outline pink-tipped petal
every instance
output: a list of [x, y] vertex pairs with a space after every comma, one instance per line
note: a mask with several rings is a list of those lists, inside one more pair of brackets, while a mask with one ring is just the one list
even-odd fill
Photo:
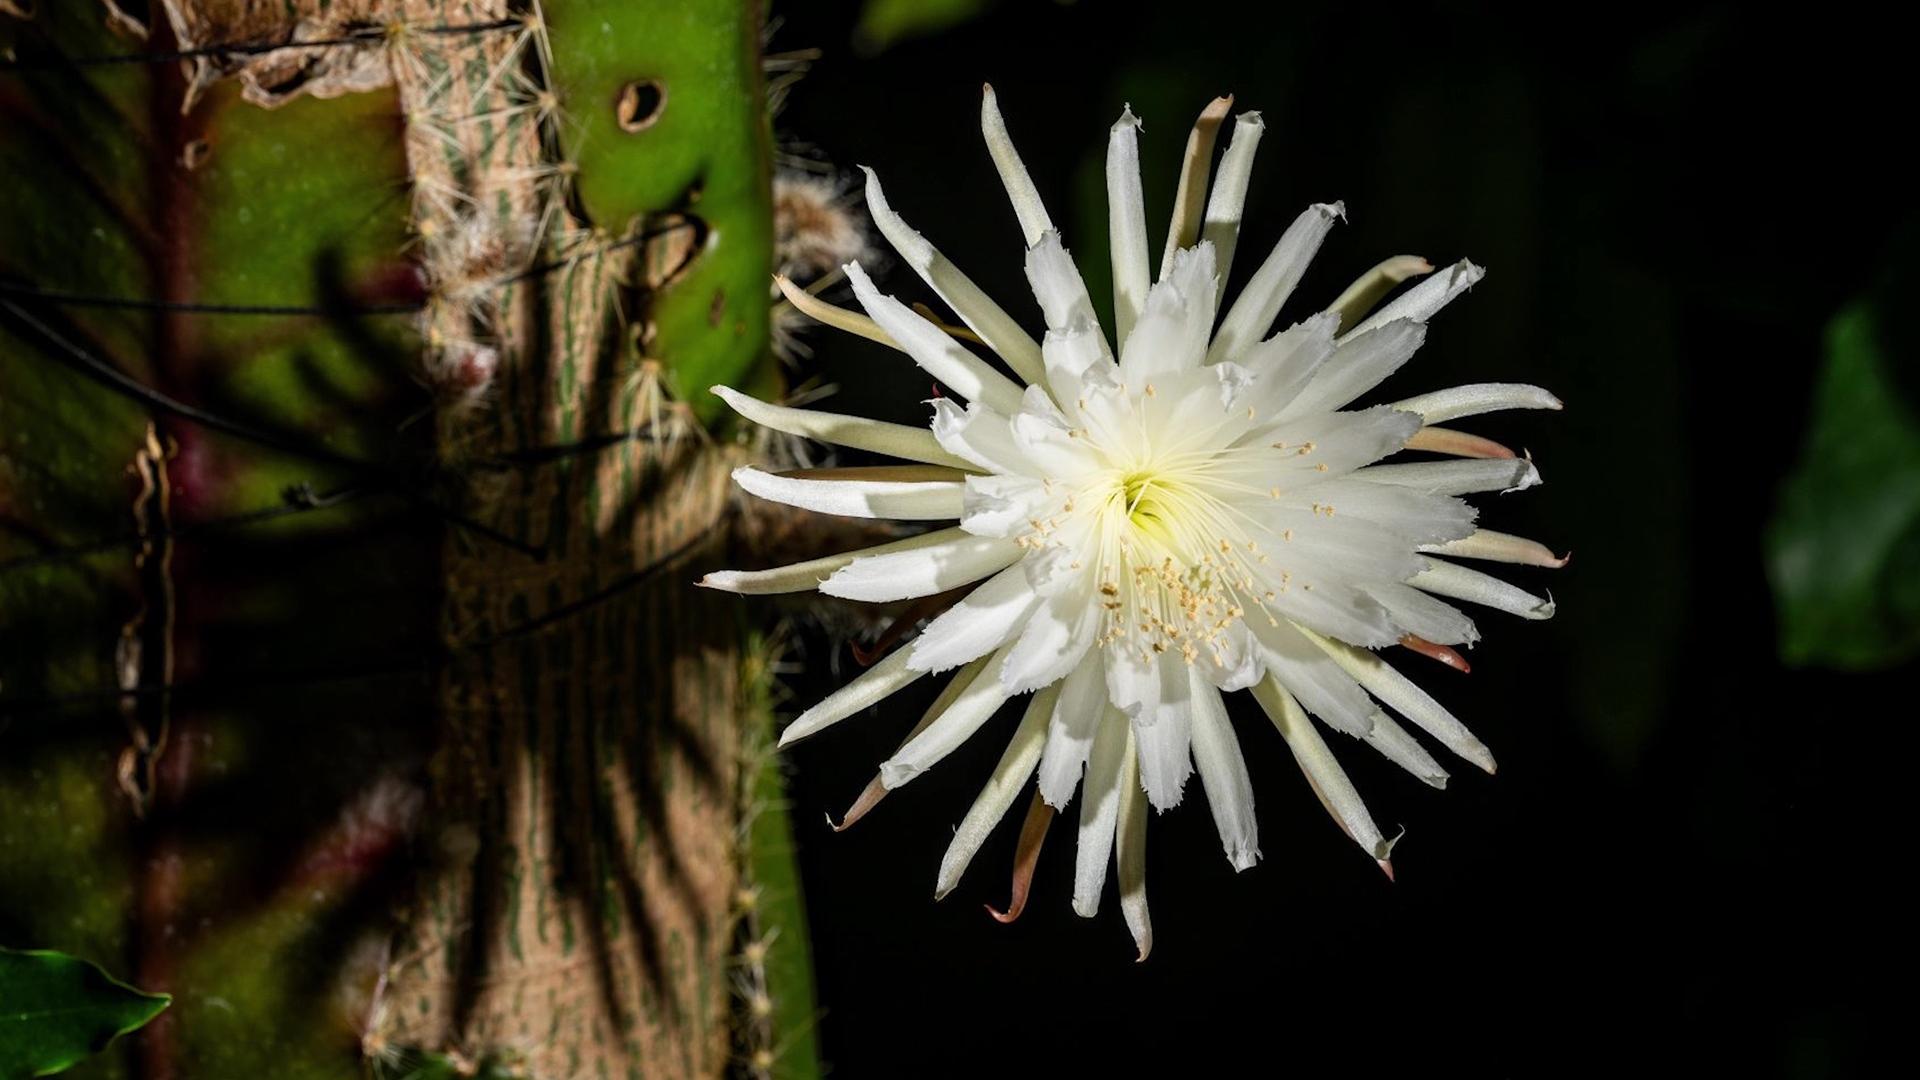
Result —
[[1403, 635], [1399, 643], [1412, 651], [1435, 660], [1462, 673], [1470, 673], [1471, 667], [1468, 661], [1456, 650], [1448, 646], [1438, 644], [1411, 634]]
[[1042, 799], [1036, 789], [1020, 832], [1013, 867], [1010, 903], [1004, 912], [986, 904], [986, 910], [996, 920], [1004, 924], [1011, 923], [1022, 914], [1030, 894], [1031, 885], [1047, 830], [1056, 811]]
[[1453, 456], [1477, 458], [1515, 458], [1519, 456], [1511, 449], [1490, 439], [1447, 428], [1428, 426], [1420, 429], [1406, 444], [1406, 449], [1419, 450]]
[[888, 791], [877, 774], [869, 783], [837, 824], [828, 819], [830, 827], [837, 833], [842, 832], [851, 827], [875, 807], [884, 798]]

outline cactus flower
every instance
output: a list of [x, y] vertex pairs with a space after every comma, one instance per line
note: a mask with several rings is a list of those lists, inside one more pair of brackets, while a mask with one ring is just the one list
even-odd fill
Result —
[[[1250, 689], [1337, 823], [1391, 875], [1390, 846], [1310, 719], [1370, 746], [1436, 788], [1448, 773], [1391, 712], [1462, 758], [1492, 773], [1489, 749], [1377, 651], [1399, 644], [1465, 669], [1453, 645], [1474, 642], [1478, 631], [1451, 599], [1542, 620], [1553, 604], [1455, 560], [1563, 565], [1541, 544], [1479, 528], [1465, 494], [1523, 489], [1540, 482], [1533, 463], [1490, 441], [1433, 425], [1497, 409], [1561, 407], [1536, 386], [1479, 383], [1365, 408], [1353, 405], [1415, 354], [1433, 316], [1483, 276], [1465, 260], [1436, 272], [1419, 258], [1388, 259], [1331, 304], [1273, 331], [1303, 272], [1343, 210], [1339, 203], [1313, 205], [1294, 220], [1229, 305], [1223, 296], [1262, 120], [1243, 112], [1209, 187], [1213, 137], [1230, 103], [1215, 101], [1191, 136], [1165, 252], [1152, 275], [1138, 166], [1136, 118], [1127, 110], [1111, 129], [1106, 166], [1116, 321], [1100, 325], [1081, 276], [1013, 146], [989, 87], [981, 115], [987, 142], [1025, 236], [1025, 266], [1045, 331], [1039, 340], [895, 213], [871, 170], [865, 196], [880, 232], [966, 326], [943, 327], [878, 289], [857, 261], [845, 267], [865, 317], [789, 288], [789, 299], [819, 319], [896, 346], [943, 386], [926, 429], [764, 403], [720, 386], [714, 390], [744, 417], [777, 430], [887, 455], [907, 464], [780, 473], [742, 467], [734, 478], [751, 495], [829, 515], [949, 524], [893, 543], [770, 570], [713, 572], [701, 584], [747, 594], [810, 590], [861, 602], [923, 601], [907, 612], [925, 628], [790, 724], [781, 745], [821, 732], [926, 675], [953, 672], [933, 708], [886, 762], [855, 814], [938, 764], [1012, 698], [1031, 695], [1009, 747], [951, 841], [935, 892], [949, 892], [986, 836], [1038, 774], [1016, 858], [1013, 912], [1019, 912], [1050, 817], [1079, 796], [1074, 910], [1094, 916], [1112, 862], [1117, 864], [1123, 915], [1144, 959], [1152, 942], [1144, 889], [1145, 805], [1164, 812], [1180, 803], [1196, 770], [1228, 861], [1243, 870], [1260, 858], [1252, 785], [1222, 694]], [[1438, 459], [1380, 464], [1407, 449]], [[1400, 281], [1423, 279], [1368, 314]]]

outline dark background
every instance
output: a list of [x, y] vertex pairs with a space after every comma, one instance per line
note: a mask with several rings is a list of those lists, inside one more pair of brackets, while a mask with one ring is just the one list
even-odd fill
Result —
[[[1072, 829], [1055, 825], [1025, 917], [1001, 927], [980, 906], [1005, 903], [1016, 822], [1005, 822], [952, 896], [936, 906], [930, 893], [942, 849], [1013, 729], [1012, 714], [844, 835], [822, 821], [845, 808], [934, 693], [924, 686], [789, 753], [829, 1065], [838, 1076], [1208, 1073], [1224, 1068], [1529, 1076], [1615, 1071], [1831, 1077], [1865, 1069], [1879, 982], [1905, 952], [1899, 757], [1912, 673], [1791, 670], [1779, 663], [1760, 536], [1801, 443], [1825, 324], [1899, 258], [1912, 177], [1893, 163], [1910, 117], [1899, 33], [1832, 5], [1791, 18], [1726, 5], [1513, 9], [1476, 5], [1008, 3], [973, 20], [876, 51], [854, 49], [857, 4], [784, 4], [773, 47], [825, 50], [776, 123], [795, 153], [880, 170], [896, 208], [1017, 315], [1029, 316], [1016, 225], [977, 132], [980, 83], [989, 80], [1054, 217], [1105, 304], [1104, 144], [1124, 101], [1142, 116], [1150, 237], [1161, 237], [1188, 125], [1216, 92], [1267, 118], [1234, 286], [1309, 201], [1345, 199], [1350, 221], [1335, 231], [1298, 296], [1323, 303], [1378, 258], [1403, 252], [1480, 261], [1491, 270], [1378, 400], [1467, 381], [1536, 381], [1567, 401], [1565, 413], [1499, 414], [1469, 426], [1533, 452], [1547, 483], [1520, 496], [1481, 499], [1484, 523], [1576, 552], [1568, 570], [1508, 575], [1559, 600], [1558, 620], [1536, 625], [1486, 611], [1468, 677], [1408, 656], [1402, 663], [1495, 749], [1497, 778], [1458, 762], [1449, 791], [1430, 791], [1350, 740], [1329, 736], [1384, 829], [1407, 826], [1392, 886], [1326, 817], [1251, 701], [1233, 702], [1258, 799], [1263, 863], [1234, 876], [1197, 790], [1149, 829], [1154, 955], [1138, 966], [1111, 887], [1096, 921], [1070, 912]], [[925, 380], [895, 355], [818, 333], [800, 371], [840, 385], [834, 408], [911, 419]], [[853, 669], [844, 644], [817, 626], [801, 632], [793, 708], [815, 701]], [[882, 276], [888, 290], [931, 299], [903, 267]]]

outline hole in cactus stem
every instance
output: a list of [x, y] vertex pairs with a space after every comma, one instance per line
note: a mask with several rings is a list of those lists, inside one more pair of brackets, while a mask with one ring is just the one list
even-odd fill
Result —
[[616, 120], [623, 131], [634, 133], [645, 130], [658, 120], [666, 105], [667, 91], [665, 84], [653, 79], [628, 82], [622, 89], [616, 104]]

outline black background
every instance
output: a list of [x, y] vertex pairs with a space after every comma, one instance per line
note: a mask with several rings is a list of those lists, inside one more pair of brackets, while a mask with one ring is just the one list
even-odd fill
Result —
[[[1911, 673], [1843, 674], [1783, 669], [1777, 658], [1760, 538], [1780, 479], [1799, 451], [1824, 324], [1902, 256], [1911, 175], [1894, 164], [1911, 120], [1898, 32], [1832, 5], [1788, 18], [1721, 4], [1612, 8], [1185, 3], [1139, 6], [1007, 2], [962, 27], [861, 55], [850, 4], [784, 4], [773, 47], [826, 50], [776, 123], [795, 152], [881, 171], [894, 207], [1023, 318], [1020, 236], [977, 132], [980, 82], [995, 84], [1009, 127], [1098, 296], [1105, 290], [1103, 146], [1123, 101], [1142, 115], [1150, 236], [1161, 236], [1187, 126], [1216, 92], [1266, 115], [1239, 276], [1308, 202], [1343, 198], [1349, 208], [1298, 295], [1325, 301], [1379, 257], [1406, 252], [1486, 264], [1489, 278], [1439, 319], [1426, 349], [1376, 400], [1467, 381], [1537, 381], [1566, 399], [1565, 413], [1501, 414], [1472, 426], [1534, 453], [1546, 485], [1483, 503], [1485, 524], [1575, 551], [1568, 570], [1509, 575], [1558, 599], [1558, 619], [1539, 625], [1484, 611], [1468, 677], [1408, 656], [1400, 662], [1490, 743], [1502, 764], [1494, 778], [1458, 762], [1449, 791], [1432, 792], [1345, 738], [1329, 736], [1383, 827], [1407, 826], [1392, 886], [1322, 813], [1273, 730], [1244, 699], [1233, 704], [1257, 797], [1264, 862], [1234, 876], [1198, 792], [1151, 824], [1148, 846], [1155, 952], [1138, 965], [1111, 888], [1092, 922], [1070, 912], [1072, 829], [1054, 828], [1024, 918], [1001, 927], [980, 906], [1005, 903], [1016, 822], [1003, 823], [952, 897], [935, 905], [931, 885], [945, 843], [1013, 729], [1012, 712], [845, 835], [827, 830], [934, 693], [921, 686], [788, 754], [820, 993], [822, 1050], [835, 1076], [1392, 1072], [1525, 1076], [1612, 1072], [1824, 1076], [1864, 1071], [1883, 978], [1903, 978], [1903, 744]], [[886, 351], [818, 333], [802, 369], [841, 386], [832, 408], [913, 420], [925, 378]], [[855, 670], [843, 644], [816, 626], [800, 633], [792, 709], [808, 705]], [[903, 267], [881, 275], [887, 290], [932, 299]]]

